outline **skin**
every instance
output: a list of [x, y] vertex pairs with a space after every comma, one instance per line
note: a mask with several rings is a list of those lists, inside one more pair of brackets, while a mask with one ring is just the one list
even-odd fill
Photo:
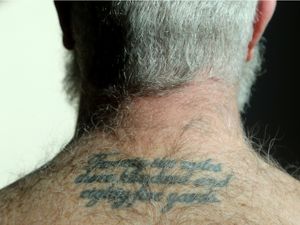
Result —
[[[113, 128], [110, 134], [96, 129], [74, 141], [52, 161], [39, 170], [29, 175], [4, 189], [0, 193], [0, 225], [43, 224], [86, 224], [90, 225], [113, 224], [229, 224], [278, 224], [297, 225], [300, 220], [300, 186], [299, 182], [255, 154], [243, 131], [236, 99], [237, 87], [220, 80], [208, 79], [200, 83], [193, 82], [163, 93], [146, 97], [132, 97], [121, 109], [119, 115], [119, 126]], [[260, 2], [263, 16], [254, 25], [254, 39], [250, 42], [248, 54], [251, 58], [252, 45], [261, 34], [271, 16], [271, 4]], [[163, 173], [173, 177], [171, 181], [157, 175]], [[189, 178], [182, 179], [190, 174], [191, 169], [193, 173]], [[69, 42], [66, 35], [64, 41]]]
[[[242, 132], [239, 115], [234, 98], [235, 88], [227, 86], [219, 81], [207, 81], [207, 84], [191, 84], [165, 96], [134, 100], [128, 107], [129, 111], [123, 126], [117, 130], [115, 136], [97, 132], [89, 135], [88, 139], [83, 138], [68, 150], [63, 152], [45, 168], [19, 181], [1, 192], [1, 224], [139, 224], [298, 224], [300, 205], [299, 206], [300, 191], [299, 182], [265, 162], [253, 153]], [[196, 188], [190, 185], [174, 185], [150, 184], [150, 191], [155, 192], [163, 192], [164, 200], [147, 202], [137, 201], [130, 207], [112, 208], [113, 200], [103, 200], [90, 207], [85, 206], [91, 200], [87, 197], [80, 197], [82, 192], [92, 189], [107, 189], [111, 185], [103, 182], [80, 183], [76, 178], [85, 173], [88, 160], [95, 154], [103, 153], [117, 149], [119, 155], [111, 156], [107, 159], [112, 161], [136, 158], [151, 160], [164, 158], [181, 161], [196, 162], [212, 159], [212, 163], [221, 165], [222, 170], [218, 172], [207, 171], [203, 170], [198, 171], [193, 180], [203, 177], [224, 180], [227, 176], [232, 174], [233, 178], [223, 187], [218, 188], [216, 192], [218, 202], [205, 202], [205, 204], [187, 203], [176, 201], [172, 203], [170, 195], [174, 192], [178, 195], [195, 192]], [[140, 184], [124, 184], [120, 182], [117, 187], [123, 187], [126, 191], [136, 192], [141, 188]], [[125, 169], [119, 168], [97, 170], [96, 174], [103, 174], [113, 173], [120, 175]], [[187, 171], [175, 169], [167, 172], [183, 176]], [[171, 208], [162, 213], [168, 202], [173, 204]], [[158, 174], [153, 169], [147, 172], [152, 176]], [[201, 186], [201, 192], [207, 190]]]

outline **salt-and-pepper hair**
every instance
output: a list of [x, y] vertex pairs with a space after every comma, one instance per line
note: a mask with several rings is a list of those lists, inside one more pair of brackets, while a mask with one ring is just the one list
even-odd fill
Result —
[[210, 77], [217, 77], [240, 86], [239, 102], [241, 110], [249, 95], [251, 86], [255, 78], [256, 70], [259, 64], [258, 53], [251, 62], [246, 62], [247, 47], [252, 35], [252, 25], [255, 18], [257, 1], [246, 1], [211, 0], [209, 1], [123, 1], [88, 3], [73, 3], [72, 11], [73, 31], [75, 41], [74, 62], [80, 74], [74, 77], [74, 71], [67, 79], [71, 88], [77, 94], [81, 91], [87, 92], [87, 86], [94, 88], [96, 92], [102, 92], [120, 86], [128, 92], [134, 91], [144, 93], [148, 91], [156, 92], [177, 86], [193, 80], [201, 80]]

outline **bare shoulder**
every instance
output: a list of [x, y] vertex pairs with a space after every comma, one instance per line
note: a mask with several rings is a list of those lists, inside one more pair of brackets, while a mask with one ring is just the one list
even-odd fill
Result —
[[0, 225], [18, 224], [15, 220], [16, 217], [18, 217], [20, 210], [24, 204], [25, 196], [27, 196], [31, 191], [33, 187], [38, 182], [38, 178], [36, 174], [32, 172], [32, 174], [26, 176], [20, 179], [9, 185], [1, 190], [0, 191]]
[[[281, 212], [274, 207], [279, 204], [286, 208], [285, 214], [297, 215], [297, 210], [292, 209], [294, 196], [272, 195], [270, 194], [284, 192], [284, 187], [276, 189], [272, 180], [271, 171], [266, 167], [257, 168], [257, 164], [237, 163], [241, 161], [230, 157], [226, 158], [209, 153], [203, 154], [190, 154], [181, 157], [170, 155], [143, 156], [143, 154], [123, 154], [115, 150], [101, 150], [81, 156], [74, 161], [68, 161], [67, 166], [60, 170], [53, 170], [49, 172], [49, 168], [42, 172], [38, 171], [28, 176], [0, 191], [0, 225], [46, 225], [85, 224], [90, 225], [145, 224], [150, 225], [169, 224], [193, 225], [204, 224], [280, 224], [280, 220], [286, 222], [282, 224], [295, 224], [280, 216]], [[274, 174], [277, 180], [281, 174]], [[292, 185], [289, 180], [285, 185]], [[277, 202], [273, 206], [270, 202]]]
[[[0, 225], [17, 225], [30, 224], [34, 225], [43, 224], [48, 224], [46, 220], [56, 214], [59, 215], [56, 205], [61, 201], [63, 202], [61, 195], [68, 196], [65, 190], [69, 187], [66, 185], [69, 181], [60, 175], [66, 170], [63, 169], [59, 171], [57, 160], [55, 159], [38, 169], [20, 179], [1, 190], [0, 191]], [[55, 225], [59, 223], [51, 223]]]

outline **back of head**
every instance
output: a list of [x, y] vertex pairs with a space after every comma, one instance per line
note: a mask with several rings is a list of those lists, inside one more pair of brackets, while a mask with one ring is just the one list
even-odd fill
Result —
[[239, 86], [239, 105], [241, 110], [247, 101], [259, 61], [258, 53], [251, 62], [245, 62], [245, 57], [247, 50], [248, 44], [252, 37], [252, 24], [254, 20], [257, 1], [235, 1], [148, 1], [142, 2], [134, 1], [94, 2], [73, 2], [71, 12], [72, 24], [71, 24], [75, 47], [73, 52], [74, 58], [72, 62], [72, 67], [67, 78], [67, 88], [73, 97], [90, 94], [100, 96], [122, 96], [133, 94], [141, 94], [158, 93], [163, 90], [179, 86], [191, 81], [200, 81], [213, 77], [224, 80], [229, 83]]

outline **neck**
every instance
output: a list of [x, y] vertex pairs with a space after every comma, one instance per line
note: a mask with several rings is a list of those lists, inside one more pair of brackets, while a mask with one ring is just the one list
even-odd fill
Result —
[[190, 83], [178, 88], [156, 95], [139, 97], [139, 96], [132, 97], [128, 102], [121, 107], [117, 120], [119, 123], [113, 129], [113, 134], [105, 132], [99, 130], [94, 133], [95, 140], [108, 140], [124, 148], [143, 152], [147, 149], [152, 153], [154, 148], [158, 151], [168, 152], [179, 147], [185, 147], [192, 148], [199, 145], [206, 150], [214, 151], [218, 148], [233, 147], [229, 145], [224, 146], [224, 142], [233, 143], [242, 143], [244, 140], [243, 132], [236, 100], [236, 92], [235, 87], [218, 80], [211, 79], [200, 83]]
[[[140, 220], [142, 224], [173, 224], [175, 220], [196, 224], [202, 224], [210, 221], [220, 224], [244, 224], [250, 221], [260, 221], [260, 224], [299, 224], [299, 183], [263, 161], [250, 151], [242, 151], [248, 148], [245, 142], [237, 107], [234, 88], [217, 81], [209, 81], [201, 84], [190, 84], [159, 96], [145, 97], [132, 97], [119, 113], [118, 126], [114, 127], [114, 132], [106, 133], [101, 130], [92, 132], [67, 151], [63, 152], [49, 164], [14, 187], [20, 187], [20, 194], [8, 195], [9, 191], [0, 193], [0, 209], [0, 218], [4, 216], [4, 221], [18, 220], [17, 224], [42, 224], [35, 218], [42, 218], [44, 224], [53, 224], [53, 218], [60, 224], [74, 223], [99, 224], [99, 217], [104, 224], [120, 224], [120, 220], [133, 224]], [[179, 220], [185, 217], [189, 220]], [[45, 204], [48, 210], [43, 209]], [[87, 203], [89, 208], [84, 207]]]

